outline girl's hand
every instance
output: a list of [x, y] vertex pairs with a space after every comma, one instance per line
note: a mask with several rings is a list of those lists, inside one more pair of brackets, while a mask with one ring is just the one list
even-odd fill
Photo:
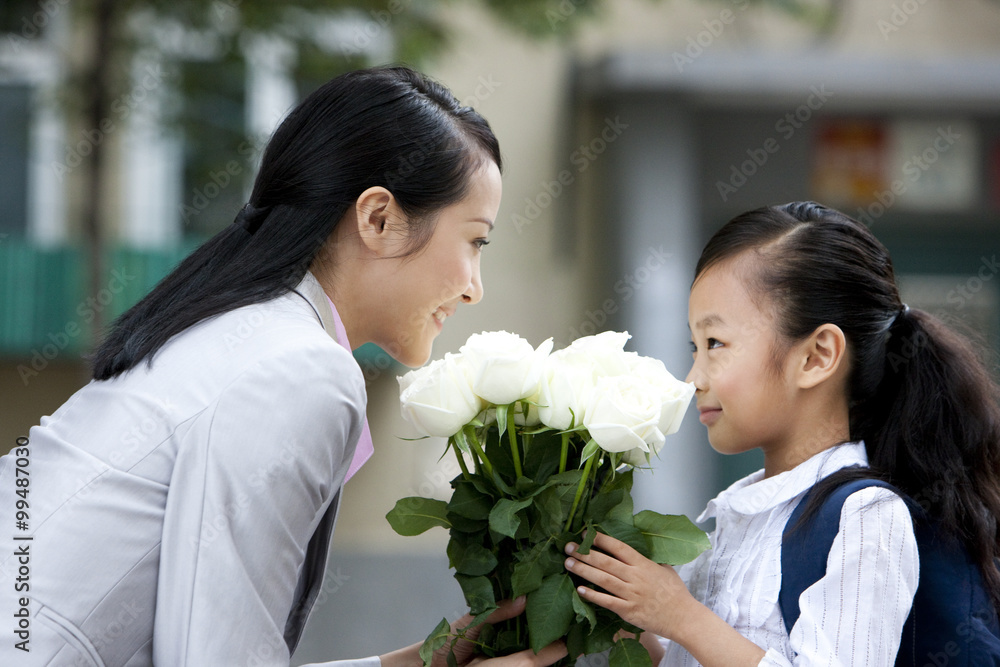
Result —
[[[698, 662], [706, 667], [757, 666], [766, 652], [745, 638], [691, 595], [672, 567], [654, 563], [617, 539], [598, 533], [593, 544], [604, 552], [594, 551], [584, 556], [576, 552], [577, 544], [567, 544], [566, 551], [572, 556], [565, 561], [566, 568], [608, 592], [604, 593], [580, 586], [577, 592], [586, 600], [615, 612], [626, 621], [647, 631], [675, 641], [689, 651]], [[662, 655], [657, 648], [657, 653], [650, 652], [654, 658]]]
[[593, 544], [601, 551], [592, 550], [585, 555], [576, 552], [577, 544], [567, 544], [566, 550], [569, 555], [564, 566], [573, 573], [604, 589], [607, 593], [599, 592], [587, 587], [579, 587], [578, 592], [582, 598], [616, 613], [624, 620], [645, 630], [667, 638], [674, 638], [675, 631], [688, 616], [688, 611], [696, 602], [672, 567], [654, 563], [626, 544], [612, 537], [598, 533]]

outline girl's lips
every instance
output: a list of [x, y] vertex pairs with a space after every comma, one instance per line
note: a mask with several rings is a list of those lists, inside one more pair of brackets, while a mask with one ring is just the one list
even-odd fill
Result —
[[716, 421], [722, 412], [721, 408], [703, 408], [698, 410], [700, 414], [699, 419], [705, 426], [709, 426]]

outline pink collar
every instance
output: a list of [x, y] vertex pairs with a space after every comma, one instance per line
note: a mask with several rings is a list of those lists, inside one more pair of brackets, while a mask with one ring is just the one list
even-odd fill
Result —
[[[372, 438], [367, 418], [365, 418], [361, 435], [357, 444], [354, 455], [345, 477], [345, 483], [353, 476], [372, 455], [374, 450]], [[351, 349], [344, 324], [333, 302], [327, 295], [327, 300], [331, 308], [335, 325], [337, 342], [350, 352]]]

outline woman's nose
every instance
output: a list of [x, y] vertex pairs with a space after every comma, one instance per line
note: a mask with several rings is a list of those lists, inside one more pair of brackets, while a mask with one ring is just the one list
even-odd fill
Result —
[[473, 272], [471, 281], [468, 287], [462, 295], [462, 302], [468, 304], [475, 304], [482, 300], [484, 292], [479, 268], [477, 266]]

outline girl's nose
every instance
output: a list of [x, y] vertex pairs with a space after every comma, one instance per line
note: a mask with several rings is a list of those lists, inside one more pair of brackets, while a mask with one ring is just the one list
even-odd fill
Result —
[[686, 382], [694, 383], [696, 390], [704, 390], [704, 385], [703, 381], [704, 375], [701, 371], [696, 363], [694, 363], [691, 368], [685, 379]]

